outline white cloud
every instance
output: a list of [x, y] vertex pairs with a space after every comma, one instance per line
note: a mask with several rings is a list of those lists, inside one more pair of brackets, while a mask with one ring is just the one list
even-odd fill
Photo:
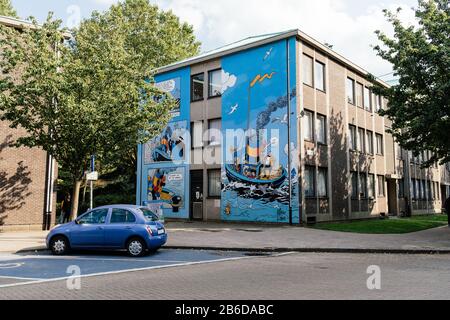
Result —
[[235, 86], [237, 79], [238, 78], [234, 75], [229, 73], [222, 70], [222, 87], [221, 91], [222, 95], [228, 88], [231, 88]]
[[370, 46], [378, 43], [374, 31], [379, 29], [389, 33], [391, 28], [387, 22], [382, 12], [383, 8], [394, 9], [401, 6], [407, 9], [402, 16], [407, 21], [413, 21], [413, 16], [408, 6], [412, 0], [384, 0], [388, 3], [371, 0], [362, 2], [358, 0], [317, 0], [313, 1], [299, 0], [214, 0], [207, 1], [203, 0], [156, 0], [151, 2], [157, 4], [163, 9], [170, 9], [184, 21], [188, 22], [194, 26], [197, 37], [203, 42], [203, 50], [209, 50], [248, 36], [299, 28], [322, 43], [326, 42], [334, 45], [335, 50], [376, 75], [380, 75], [391, 71], [390, 65], [377, 57]]

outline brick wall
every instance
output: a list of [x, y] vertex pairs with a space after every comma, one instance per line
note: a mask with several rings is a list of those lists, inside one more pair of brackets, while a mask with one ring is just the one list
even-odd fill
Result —
[[[4, 121], [0, 123], [0, 231], [23, 230], [42, 230], [43, 226], [43, 219], [45, 200], [46, 174], [47, 161], [46, 154], [43, 150], [36, 148], [16, 148], [11, 146], [11, 143], [23, 133], [20, 129], [15, 130], [9, 128], [8, 123]], [[52, 221], [54, 224], [56, 207], [56, 198], [54, 194]]]

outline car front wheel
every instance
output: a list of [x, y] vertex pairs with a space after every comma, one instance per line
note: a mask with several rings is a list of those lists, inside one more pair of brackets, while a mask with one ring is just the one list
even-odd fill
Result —
[[62, 236], [57, 236], [53, 238], [52, 239], [50, 243], [50, 248], [52, 252], [53, 255], [64, 255], [68, 253], [69, 249], [69, 244], [68, 239]]
[[143, 240], [142, 240], [138, 238], [134, 238], [129, 241], [128, 240], [127, 249], [128, 254], [132, 257], [141, 257], [145, 254], [146, 250], [146, 246]]

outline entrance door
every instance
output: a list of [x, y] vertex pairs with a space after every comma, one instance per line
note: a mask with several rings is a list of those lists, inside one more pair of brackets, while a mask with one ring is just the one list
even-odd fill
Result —
[[397, 181], [394, 179], [387, 179], [388, 195], [387, 193], [388, 199], [388, 210], [390, 215], [398, 216], [398, 198], [397, 185]]
[[190, 218], [193, 220], [203, 220], [203, 170], [196, 170], [190, 172], [190, 190], [191, 196], [190, 194], [191, 203]]

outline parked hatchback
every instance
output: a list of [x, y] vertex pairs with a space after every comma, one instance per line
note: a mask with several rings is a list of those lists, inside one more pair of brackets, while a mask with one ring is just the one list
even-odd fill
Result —
[[86, 249], [127, 250], [128, 254], [133, 257], [139, 257], [143, 255], [148, 251], [155, 252], [167, 242], [167, 235], [163, 224], [160, 220], [159, 216], [147, 208], [139, 206], [123, 205], [115, 205], [96, 208], [83, 214], [74, 221], [69, 223], [57, 226], [51, 230], [46, 239], [47, 247], [51, 250], [54, 255], [63, 255], [67, 253], [72, 249]]

